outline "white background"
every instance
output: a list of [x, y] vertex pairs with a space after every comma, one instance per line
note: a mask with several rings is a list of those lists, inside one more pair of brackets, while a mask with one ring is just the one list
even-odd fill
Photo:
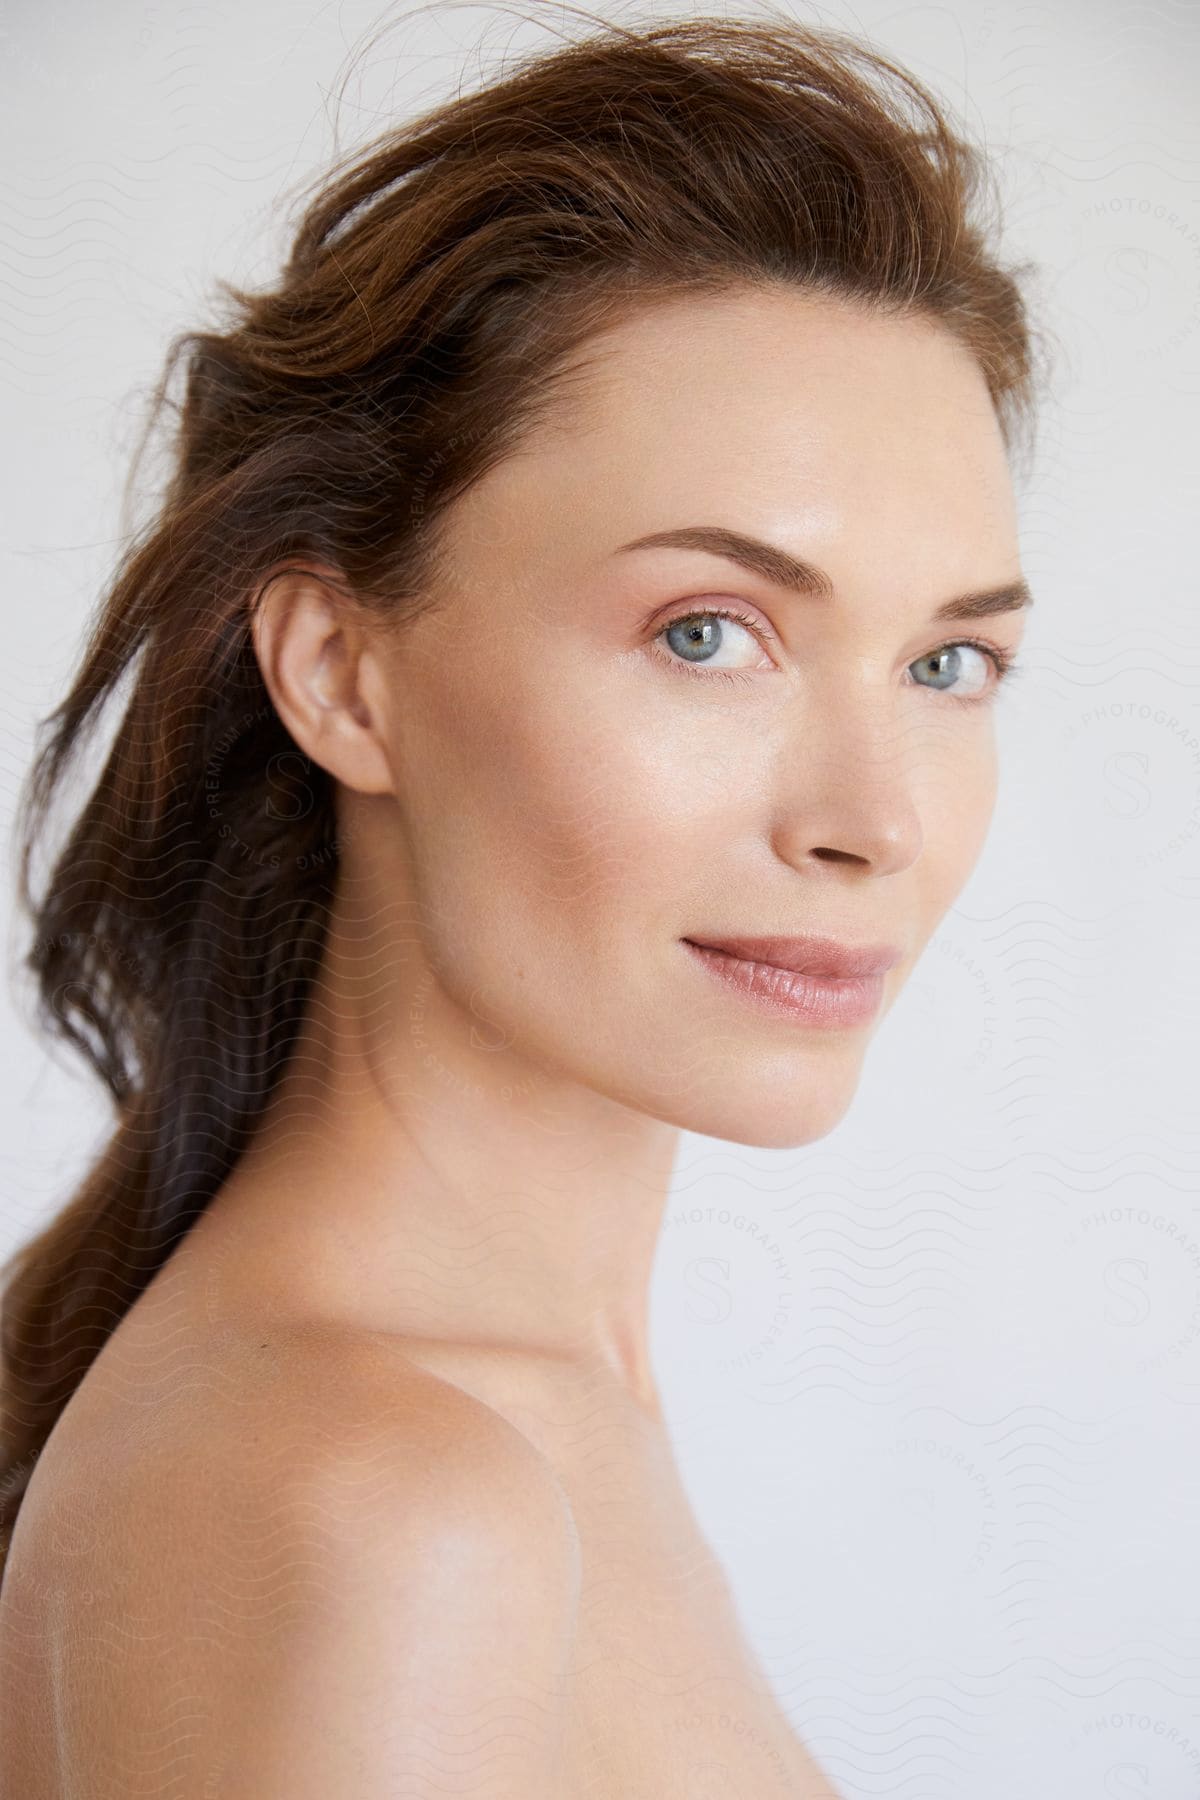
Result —
[[[1061, 346], [1021, 504], [1023, 560], [1036, 595], [1022, 677], [1000, 703], [1002, 793], [983, 860], [872, 1044], [860, 1093], [836, 1132], [802, 1152], [762, 1152], [699, 1137], [685, 1138], [655, 1270], [654, 1350], [682, 1466], [702, 1522], [730, 1571], [748, 1631], [788, 1712], [849, 1799], [1200, 1797], [1200, 1124], [1195, 1106], [1200, 878], [1200, 628], [1196, 574], [1196, 411], [1200, 395], [1200, 10], [1177, 0], [1068, 0], [1036, 5], [890, 6], [870, 0], [797, 15], [865, 34], [927, 81], [990, 146], [1004, 181], [1007, 257], [1038, 262], [1037, 317]], [[8, 827], [38, 720], [63, 694], [90, 609], [115, 560], [122, 482], [168, 338], [207, 317], [214, 279], [266, 280], [285, 243], [282, 196], [342, 148], [485, 76], [505, 50], [554, 44], [553, 23], [522, 25], [521, 12], [432, 6], [384, 35], [337, 102], [348, 54], [387, 14], [349, 0], [211, 0], [198, 4], [11, 0], [3, 36], [2, 476], [5, 655], [0, 680], [0, 804]], [[0, 1011], [0, 1255], [61, 1206], [109, 1119], [97, 1090], [34, 1039], [15, 974]], [[7, 884], [9, 969], [24, 944]]]

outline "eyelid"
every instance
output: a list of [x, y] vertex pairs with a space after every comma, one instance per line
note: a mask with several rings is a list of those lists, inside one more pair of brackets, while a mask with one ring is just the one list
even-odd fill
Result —
[[656, 616], [658, 621], [654, 628], [655, 632], [661, 631], [671, 624], [687, 617], [712, 613], [732, 616], [740, 622], [753, 624], [763, 635], [779, 641], [771, 624], [747, 602], [735, 595], [723, 593], [706, 593], [688, 597], [667, 605]]

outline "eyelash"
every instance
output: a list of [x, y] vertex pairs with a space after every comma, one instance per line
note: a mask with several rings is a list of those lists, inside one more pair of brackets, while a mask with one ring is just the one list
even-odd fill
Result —
[[[944, 697], [961, 706], [977, 706], [986, 703], [996, 695], [1001, 684], [1022, 671], [1016, 654], [986, 640], [975, 638], [957, 638], [936, 647], [942, 649], [965, 646], [977, 649], [992, 661], [997, 677], [984, 694], [969, 698], [948, 693]], [[766, 649], [763, 636], [755, 617], [733, 608], [704, 608], [680, 611], [657, 630], [653, 641], [656, 645], [674, 625], [696, 618], [728, 618], [746, 627]], [[690, 676], [699, 670], [705, 678], [721, 678], [742, 682], [754, 679], [751, 672], [740, 670], [703, 670], [703, 665], [693, 664], [663, 650], [660, 658]]]

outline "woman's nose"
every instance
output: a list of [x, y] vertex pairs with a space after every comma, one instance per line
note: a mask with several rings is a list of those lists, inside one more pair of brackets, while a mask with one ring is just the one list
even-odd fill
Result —
[[918, 800], [918, 758], [928, 755], [928, 742], [919, 745], [893, 720], [881, 719], [878, 709], [863, 706], [854, 711], [844, 707], [828, 729], [809, 716], [803, 740], [795, 752], [790, 779], [781, 787], [774, 835], [776, 853], [797, 867], [810, 862], [843, 863], [874, 874], [896, 873], [910, 865], [922, 851], [923, 830]]

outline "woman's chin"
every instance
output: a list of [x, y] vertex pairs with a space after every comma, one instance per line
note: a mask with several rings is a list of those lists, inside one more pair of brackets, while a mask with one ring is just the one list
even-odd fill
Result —
[[846, 1115], [854, 1097], [857, 1081], [836, 1084], [817, 1082], [807, 1090], [799, 1077], [795, 1086], [786, 1093], [767, 1089], [752, 1095], [738, 1095], [728, 1083], [718, 1102], [704, 1108], [686, 1108], [685, 1116], [675, 1121], [688, 1131], [724, 1141], [765, 1149], [797, 1149], [819, 1141], [830, 1133]]

